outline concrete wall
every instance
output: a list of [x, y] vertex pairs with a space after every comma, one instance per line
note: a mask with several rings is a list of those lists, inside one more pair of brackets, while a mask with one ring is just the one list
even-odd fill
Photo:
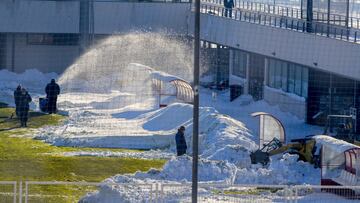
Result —
[[[315, 68], [320, 70], [332, 72], [349, 78], [360, 79], [360, 45], [339, 40], [336, 40], [310, 34], [297, 32], [289, 30], [276, 28], [228, 19], [211, 15], [201, 14], [201, 38], [208, 41], [213, 42], [259, 54], [272, 57]], [[189, 28], [190, 33], [194, 33], [191, 25]], [[191, 18], [193, 22], [193, 14]]]
[[[15, 60], [14, 68], [15, 72], [22, 72], [28, 69], [35, 68], [43, 72], [55, 72], [60, 73], [74, 61], [79, 55], [79, 46], [58, 46], [36, 45], [28, 45], [27, 42], [26, 34], [15, 34], [15, 49], [14, 62]], [[11, 45], [8, 49], [7, 60], [7, 69], [11, 70]], [[9, 44], [13, 38], [8, 37]]]
[[[60, 73], [66, 69], [79, 55], [79, 46], [36, 45], [28, 45], [26, 33], [80, 33], [79, 27], [80, 21], [80, 5], [78, 1], [35, 1], [13, 0], [0, 0], [0, 32], [7, 33], [6, 48], [4, 52], [6, 55], [6, 68], [17, 72], [21, 72], [30, 68], [36, 68], [45, 72], [56, 72]], [[160, 30], [166, 30], [175, 34], [186, 35], [188, 27], [188, 19], [190, 4], [148, 3], [134, 3], [112, 2], [94, 2], [94, 30], [95, 34], [110, 34], [126, 32], [143, 29], [155, 31]], [[13, 47], [13, 33], [15, 33], [15, 42]]]
[[0, 32], [30, 32], [65, 33], [79, 33], [79, 2], [73, 1], [40, 1], [6, 0], [0, 0]]
[[154, 31], [161, 30], [165, 30], [179, 34], [188, 34], [188, 17], [190, 14], [190, 4], [153, 3], [134, 3], [112, 2], [94, 2], [94, 32], [97, 34], [106, 34], [119, 33], [142, 29]]
[[270, 88], [266, 86], [264, 88], [264, 100], [268, 102], [270, 104], [279, 106], [280, 109], [285, 112], [289, 112], [296, 116], [300, 119], [305, 120], [306, 116], [306, 103], [305, 99], [296, 95], [288, 93], [283, 92], [283, 91], [271, 88]]

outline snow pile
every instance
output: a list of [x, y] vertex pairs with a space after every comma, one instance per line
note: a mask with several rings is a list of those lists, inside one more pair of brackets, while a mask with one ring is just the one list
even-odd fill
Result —
[[230, 91], [223, 91], [217, 92], [217, 100], [212, 99], [212, 94], [213, 90], [202, 89], [200, 93], [200, 105], [203, 106], [213, 107], [218, 111], [244, 123], [249, 130], [255, 135], [259, 133], [259, 119], [257, 118], [251, 117], [251, 114], [255, 112], [265, 112], [271, 114], [280, 120], [284, 126], [287, 138], [288, 141], [292, 139], [303, 138], [308, 135], [317, 135], [323, 133], [323, 127], [312, 125], [305, 124], [303, 120], [299, 119], [292, 114], [287, 112], [283, 112], [278, 106], [274, 106], [269, 104], [265, 101], [261, 100], [255, 102], [251, 100], [251, 97], [244, 95], [231, 102], [229, 101], [230, 95]]
[[268, 168], [261, 168], [263, 167], [255, 168], [240, 168], [237, 170], [237, 174], [234, 183], [239, 184], [263, 184], [275, 185], [302, 184], [310, 184], [315, 185], [319, 184], [320, 180], [320, 169], [314, 169], [313, 165], [301, 161], [297, 162], [298, 156], [296, 155], [284, 154], [281, 158], [277, 160], [273, 160]]
[[317, 149], [320, 150], [321, 146], [326, 145], [326, 147], [331, 149], [331, 151], [335, 153], [340, 154], [346, 151], [347, 150], [354, 148], [358, 148], [359, 147], [355, 145], [342, 140], [336, 139], [332, 137], [325, 135], [318, 135], [313, 137], [316, 141]]
[[[184, 156], [180, 157], [175, 157], [168, 161], [165, 165], [162, 170], [157, 172], [151, 171], [146, 173], [138, 172], [132, 178], [141, 179], [152, 179], [165, 181], [174, 181], [187, 182], [191, 181], [192, 162], [192, 158], [188, 156]], [[200, 159], [199, 162], [199, 181], [204, 182], [212, 182], [233, 183], [236, 173], [236, 166], [226, 161], [215, 161]]]
[[[199, 132], [200, 148], [200, 152], [204, 158], [205, 158], [222, 149], [230, 144], [239, 146], [246, 150], [246, 155], [251, 151], [257, 149], [253, 136], [243, 123], [225, 115], [218, 113], [214, 108], [208, 107], [201, 107], [199, 113], [199, 122], [200, 127]], [[146, 121], [143, 125], [144, 129], [155, 132], [160, 131], [169, 131], [173, 136], [176, 132], [176, 129], [183, 125], [187, 129], [185, 133], [188, 146], [188, 152], [191, 153], [192, 127], [192, 122], [193, 106], [188, 104], [174, 103], [165, 108], [160, 109], [154, 112], [150, 112], [140, 117]], [[172, 142], [173, 148], [175, 143]], [[221, 152], [217, 154], [220, 156]]]
[[231, 163], [235, 164], [237, 167], [242, 168], [246, 168], [250, 167], [251, 162], [250, 158], [250, 154], [249, 150], [244, 147], [240, 145], [228, 145], [216, 151], [211, 155], [207, 157], [207, 158], [211, 160], [215, 160], [219, 161], [226, 160]]
[[[243, 184], [305, 184], [318, 184], [320, 180], [320, 169], [316, 169], [309, 163], [298, 161], [298, 155], [285, 154], [273, 157], [269, 167], [265, 168], [255, 165], [244, 167], [239, 167], [228, 160], [223, 160], [219, 161], [207, 159], [199, 159], [199, 181], [209, 183]], [[138, 172], [133, 175], [124, 175], [127, 177], [139, 180], [158, 180], [162, 181], [191, 182], [192, 158], [187, 156], [183, 156], [181, 157], [174, 157], [166, 163], [164, 167], [161, 171], [155, 170], [151, 170], [145, 173], [141, 172]], [[118, 183], [124, 183], [122, 179], [117, 179], [117, 176], [113, 178]]]
[[[0, 97], [2, 102], [6, 102], [12, 106], [14, 106], [13, 92], [20, 83], [24, 88], [26, 88], [30, 94], [33, 98], [33, 103], [37, 103], [36, 98], [40, 96], [45, 94], [45, 86], [49, 83], [51, 79], [55, 79], [58, 77], [56, 73], [48, 73], [46, 74], [42, 73], [36, 69], [30, 69], [20, 74], [18, 74], [4, 69], [0, 71]], [[35, 104], [31, 104], [31, 108], [35, 108]]]
[[[160, 183], [172, 184], [172, 186], [168, 187], [163, 194], [162, 199], [172, 202], [180, 202], [188, 200], [191, 193], [191, 187], [189, 186], [191, 179], [192, 162], [191, 157], [185, 156], [173, 158], [167, 162], [161, 171], [153, 169], [145, 173], [139, 172], [133, 175], [120, 175], [112, 177], [104, 181], [104, 185], [100, 187], [99, 191], [87, 194], [81, 201], [88, 202], [96, 202], [100, 200], [103, 202], [139, 202], [149, 199], [149, 195], [145, 186], [140, 184], [147, 184]], [[268, 169], [255, 165], [248, 168], [240, 168], [227, 161], [218, 161], [202, 159], [199, 160], [199, 179], [200, 183], [213, 184], [271, 184], [277, 185], [282, 184], [318, 184], [320, 180], [320, 169], [313, 169], [312, 164], [301, 162], [297, 162], [298, 156], [296, 155], [284, 154], [273, 159]], [[219, 196], [213, 195], [214, 187], [200, 187], [199, 195], [210, 199], [214, 198], [218, 200]], [[116, 187], [108, 184], [120, 184]], [[126, 189], [123, 185], [127, 185]], [[239, 198], [245, 198], [240, 196]]]
[[[176, 103], [168, 106], [141, 116], [141, 117], [147, 121], [143, 124], [143, 128], [150, 131], [163, 131], [174, 130], [178, 129], [182, 125], [186, 126], [190, 124], [192, 117], [193, 113], [193, 109], [191, 105], [187, 104]], [[212, 113], [216, 111], [211, 108], [201, 108], [200, 115], [207, 116], [203, 114]], [[186, 131], [190, 132], [191, 130], [190, 128]]]

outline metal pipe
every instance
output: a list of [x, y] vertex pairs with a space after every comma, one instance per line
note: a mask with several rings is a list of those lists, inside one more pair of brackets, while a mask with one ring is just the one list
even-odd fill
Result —
[[200, 0], [195, 0], [195, 18], [194, 41], [194, 80], [193, 89], [194, 93], [193, 116], [193, 153], [192, 176], [192, 203], [197, 203], [198, 196], [197, 191], [198, 193], [198, 152], [199, 130], [199, 84], [200, 62], [199, 58], [200, 56]]
[[329, 37], [330, 31], [330, 11], [331, 5], [330, 4], [330, 0], [328, 0], [328, 4], [327, 19], [327, 37]]

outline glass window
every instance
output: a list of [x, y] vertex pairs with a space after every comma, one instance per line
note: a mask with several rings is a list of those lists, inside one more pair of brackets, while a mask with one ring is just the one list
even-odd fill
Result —
[[287, 79], [288, 81], [287, 72], [288, 72], [287, 63], [285, 62], [283, 63], [282, 64], [282, 90], [286, 92], [288, 91], [287, 88]]
[[288, 75], [288, 92], [293, 93], [294, 93], [295, 83], [295, 65], [293, 64], [289, 64]]
[[237, 51], [239, 50], [234, 50], [233, 53], [233, 61], [232, 74], [239, 77], [246, 78], [246, 71], [247, 59], [247, 55], [245, 52]]
[[302, 76], [302, 66], [296, 65], [295, 86], [295, 94], [299, 95], [300, 97], [302, 93], [301, 87], [302, 85], [301, 74]]
[[308, 81], [309, 73], [308, 68], [304, 67], [303, 66], [302, 73], [302, 92], [301, 96], [305, 97], [306, 99], [308, 95]]
[[275, 74], [275, 88], [281, 89], [279, 88], [281, 88], [282, 80], [282, 73], [281, 75], [282, 71], [282, 62], [280, 61], [276, 61]]
[[268, 76], [269, 80], [269, 87], [275, 87], [275, 61], [273, 60], [269, 60], [269, 78]]

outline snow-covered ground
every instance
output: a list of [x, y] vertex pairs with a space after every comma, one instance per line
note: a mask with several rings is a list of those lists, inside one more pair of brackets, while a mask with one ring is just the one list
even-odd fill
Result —
[[[187, 127], [186, 136], [189, 149], [187, 154], [191, 155], [192, 119], [192, 106], [188, 104], [175, 103], [160, 109], [156, 108], [156, 99], [151, 96], [116, 90], [104, 93], [95, 93], [83, 91], [65, 91], [59, 98], [59, 108], [69, 115], [68, 121], [59, 126], [42, 128], [35, 137], [51, 144], [60, 146], [129, 148], [158, 149], [149, 151], [134, 153], [104, 151], [97, 149], [92, 152], [79, 152], [62, 154], [66, 156], [110, 156], [144, 158], [148, 159], [155, 158], [169, 159], [162, 170], [151, 170], [147, 172], [138, 172], [134, 174], [120, 175], [108, 178], [105, 182], [114, 183], [136, 183], [151, 184], [156, 182], [180, 184], [190, 182], [192, 161], [190, 156], [176, 157], [174, 151], [174, 135], [181, 124]], [[278, 107], [269, 105], [263, 101], [252, 102], [250, 97], [242, 97], [232, 103], [228, 101], [228, 92], [218, 92], [215, 100], [212, 90], [201, 89], [200, 130], [200, 145], [199, 180], [203, 183], [252, 184], [320, 184], [320, 170], [314, 168], [311, 164], [299, 161], [297, 155], [286, 154], [273, 156], [268, 167], [251, 164], [249, 156], [250, 152], [258, 148], [257, 143], [257, 136], [258, 120], [249, 114], [259, 111], [271, 113], [281, 120], [285, 127], [288, 139], [303, 137], [307, 135], [320, 133], [322, 128], [307, 125], [302, 121], [288, 113], [281, 112]], [[36, 99], [44, 95], [43, 88], [50, 79], [57, 76], [53, 74], [42, 74], [35, 70], [31, 70], [19, 75], [5, 71], [0, 71], [0, 90], [1, 100], [12, 104], [12, 93], [18, 82], [24, 85]], [[87, 195], [84, 200], [95, 202], [100, 198], [102, 202], [115, 202], [121, 200], [131, 202], [136, 201], [135, 196], [130, 194], [137, 191], [136, 187], [132, 190], [128, 188], [126, 192], [122, 189], [105, 185], [96, 192]], [[176, 190], [171, 191], [164, 197], [176, 201], [189, 199], [187, 188], [182, 191]], [[201, 191], [211, 196], [212, 192], [205, 189]], [[38, 80], [31, 76], [36, 74], [39, 82], [33, 82]], [[33, 104], [32, 108], [36, 109], [37, 104]]]

